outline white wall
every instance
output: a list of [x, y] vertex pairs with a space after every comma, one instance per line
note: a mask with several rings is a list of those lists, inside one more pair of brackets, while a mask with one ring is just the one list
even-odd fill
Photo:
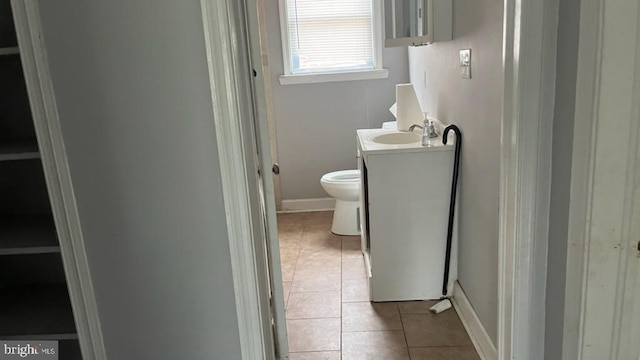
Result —
[[394, 120], [388, 109], [395, 101], [395, 84], [409, 82], [407, 48], [393, 48], [383, 50], [384, 67], [389, 69], [389, 79], [281, 86], [277, 78], [283, 74], [283, 61], [279, 15], [278, 0], [264, 0], [268, 42], [268, 53], [271, 73], [280, 169], [282, 200], [329, 197], [320, 186], [320, 176], [332, 171], [356, 168], [356, 129], [378, 127], [385, 121]]
[[231, 268], [205, 51], [202, 20], [199, 1], [142, 0], [113, 0], [107, 1], [60, 0], [40, 1], [46, 46], [71, 173], [107, 351], [108, 359], [239, 359], [240, 349]]
[[[463, 138], [460, 175], [459, 228], [459, 281], [487, 331], [495, 344], [497, 337], [499, 193], [501, 113], [502, 95], [502, 32], [503, 0], [455, 0], [454, 5], [454, 40], [417, 48], [409, 48], [411, 82], [415, 85], [424, 110], [446, 123], [455, 123], [460, 127]], [[459, 49], [472, 48], [472, 79], [466, 80], [460, 78], [458, 65]]]

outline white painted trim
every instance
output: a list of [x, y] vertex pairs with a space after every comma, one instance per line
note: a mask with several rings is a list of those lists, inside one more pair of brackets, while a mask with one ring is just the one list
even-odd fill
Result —
[[482, 360], [498, 360], [498, 354], [495, 346], [480, 320], [463, 290], [457, 280], [454, 284], [453, 290], [452, 303], [473, 343], [473, 344], [481, 359]]
[[[640, 189], [637, 185], [640, 181], [640, 133], [640, 102], [636, 101], [631, 107], [629, 134], [630, 138], [626, 179], [626, 201], [623, 213], [622, 239], [626, 239], [625, 263], [626, 271], [624, 275], [625, 281], [619, 283], [618, 290], [619, 307], [616, 314], [619, 327], [617, 337], [618, 350], [617, 355], [618, 360], [640, 358], [640, 325], [637, 320], [640, 315], [640, 230]], [[637, 44], [640, 39], [640, 5], [638, 9], [636, 16], [636, 29], [635, 40], [636, 44], [634, 72], [635, 76], [632, 93], [632, 99], [640, 99], [640, 48]], [[625, 269], [620, 267], [618, 273], [622, 273]]]
[[544, 359], [544, 326], [549, 209], [551, 178], [551, 151], [552, 127], [555, 87], [555, 64], [558, 5], [557, 0], [532, 1], [518, 0], [505, 0], [504, 19], [504, 92], [501, 147], [500, 206], [498, 344], [499, 359]]
[[352, 81], [361, 80], [384, 79], [388, 78], [389, 74], [388, 69], [372, 69], [374, 70], [369, 70], [345, 72], [329, 73], [305, 74], [283, 75], [278, 78], [281, 85], [289, 85], [306, 84], [331, 82]]
[[[252, 84], [255, 114], [247, 124], [248, 129], [243, 132], [255, 134], [256, 144], [247, 150], [257, 154], [258, 168], [269, 169], [255, 179], [259, 189], [253, 189], [254, 199], [263, 206], [254, 206], [253, 212], [258, 222], [254, 222], [254, 229], [257, 225], [263, 237], [255, 239], [258, 279], [261, 286], [262, 301], [269, 312], [262, 315], [266, 317], [264, 332], [272, 335], [269, 339], [273, 345], [276, 358], [283, 360], [289, 358], [286, 321], [285, 299], [282, 277], [276, 210], [280, 205], [279, 176], [274, 175], [271, 170], [277, 155], [275, 139], [275, 128], [271, 98], [271, 80], [268, 65], [267, 48], [266, 27], [263, 1], [246, 0], [248, 40], [247, 39], [253, 73]], [[261, 34], [261, 28], [266, 32]], [[254, 169], [254, 174], [259, 172]]]
[[81, 350], [85, 360], [107, 360], [96, 302], [89, 269], [80, 222], [59, 121], [54, 92], [48, 67], [46, 50], [44, 44], [38, 5], [36, 0], [11, 0], [27, 88], [37, 137], [59, 240], [63, 262]]
[[[384, 42], [384, 27], [383, 6], [382, 2], [385, 0], [372, 0], [373, 10], [373, 27], [374, 27], [372, 32], [373, 36], [374, 48], [374, 53], [375, 69], [380, 70], [387, 70], [383, 68], [384, 64], [383, 54]], [[388, 70], [387, 74], [384, 78], [388, 78]]]
[[255, 174], [249, 174], [248, 170], [255, 164], [254, 152], [246, 152], [247, 145], [251, 144], [251, 133], [246, 139], [243, 135], [247, 121], [251, 121], [253, 113], [253, 105], [250, 86], [247, 81], [250, 69], [247, 62], [248, 52], [244, 21], [246, 13], [243, 3], [235, 0], [201, 0], [206, 50], [207, 54], [217, 141], [222, 179], [222, 187], [227, 220], [228, 234], [232, 267], [242, 359], [273, 359], [275, 352], [273, 345], [269, 311], [265, 306], [268, 302], [268, 295], [261, 292], [268, 285], [258, 282], [257, 263], [265, 259], [256, 259], [255, 242], [260, 236], [255, 231], [253, 213], [255, 205], [251, 201], [251, 189], [256, 190]]
[[[267, 121], [268, 137], [270, 145], [268, 151], [271, 154], [271, 163], [278, 163], [278, 152], [276, 128], [275, 113], [273, 101], [273, 92], [271, 72], [269, 64], [270, 58], [268, 52], [269, 45], [269, 40], [267, 36], [267, 29], [264, 6], [264, 0], [251, 0], [248, 5], [249, 10], [254, 9], [257, 13], [257, 30], [258, 34], [253, 35], [251, 24], [254, 21], [249, 17], [250, 36], [249, 40], [252, 45], [253, 52], [255, 52], [255, 56], [259, 56], [260, 61], [260, 65], [257, 80], [261, 80], [264, 85], [264, 109], [262, 110], [258, 107], [257, 114], [259, 118], [266, 117]], [[279, 211], [281, 207], [281, 188], [279, 175], [274, 174], [272, 178], [275, 207]], [[258, 121], [259, 129], [261, 123]]]
[[583, 240], [590, 237], [590, 230], [587, 225], [591, 216], [591, 198], [587, 195], [592, 193], [595, 159], [595, 136], [597, 125], [598, 103], [597, 99], [600, 79], [600, 70], [602, 48], [603, 0], [581, 0], [580, 27], [576, 92], [576, 100], [573, 141], [568, 236], [564, 315], [563, 344], [563, 359], [582, 359], [581, 342], [582, 334], [581, 327], [584, 305], [583, 293], [586, 289], [582, 280], [586, 271], [586, 259], [588, 252], [588, 244]]
[[291, 75], [291, 60], [289, 52], [290, 45], [287, 27], [288, 25], [285, 19], [287, 19], [287, 15], [286, 0], [278, 0], [279, 9], [281, 37], [282, 52], [283, 60], [283, 65], [284, 75]]
[[330, 211], [334, 210], [335, 206], [335, 198], [316, 198], [314, 199], [306, 199], [284, 200], [282, 202], [282, 210], [279, 212], [286, 213], [302, 212], [323, 211]]

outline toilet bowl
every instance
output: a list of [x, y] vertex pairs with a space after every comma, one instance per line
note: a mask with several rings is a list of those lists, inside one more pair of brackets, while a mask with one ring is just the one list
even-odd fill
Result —
[[359, 222], [359, 213], [358, 209], [360, 204], [359, 200], [360, 192], [360, 172], [357, 170], [344, 170], [342, 171], [337, 171], [325, 174], [320, 181], [323, 188], [329, 195], [336, 199], [335, 209], [334, 211], [331, 231], [336, 234], [341, 235], [360, 235]]

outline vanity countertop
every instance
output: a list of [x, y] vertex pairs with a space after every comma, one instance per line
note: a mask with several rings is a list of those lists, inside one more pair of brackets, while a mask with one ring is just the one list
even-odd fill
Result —
[[410, 134], [407, 132], [389, 129], [357, 129], [358, 149], [365, 155], [372, 154], [393, 153], [416, 152], [441, 151], [453, 151], [455, 142], [455, 136], [453, 133], [449, 134], [448, 145], [442, 144], [442, 137], [434, 138], [431, 146], [422, 146], [421, 141], [421, 130], [415, 132], [417, 141], [402, 143], [395, 143], [393, 144], [374, 141], [378, 136], [388, 134]]

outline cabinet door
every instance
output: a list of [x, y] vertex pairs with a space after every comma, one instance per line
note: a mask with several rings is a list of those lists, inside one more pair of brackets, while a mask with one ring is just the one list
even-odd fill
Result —
[[393, 301], [438, 299], [441, 295], [446, 247], [449, 202], [450, 196], [451, 173], [441, 169], [451, 169], [453, 162], [453, 151], [432, 151], [425, 152], [372, 155], [367, 158], [368, 204], [370, 225], [371, 289], [373, 301]]

